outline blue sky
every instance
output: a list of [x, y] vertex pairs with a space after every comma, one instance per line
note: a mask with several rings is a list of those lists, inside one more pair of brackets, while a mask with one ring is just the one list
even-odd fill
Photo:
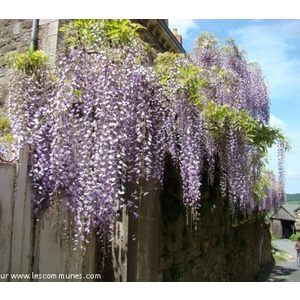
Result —
[[[262, 69], [269, 87], [271, 103], [271, 111], [270, 122], [272, 126], [280, 127], [283, 131], [284, 135], [289, 138], [291, 142], [292, 150], [286, 154], [286, 193], [300, 193], [300, 78], [300, 20], [285, 19], [199, 19], [169, 19], [169, 25], [170, 29], [177, 28], [183, 39], [183, 45], [186, 51], [191, 53], [195, 40], [202, 31], [213, 32], [220, 40], [224, 40], [229, 37], [233, 37], [237, 44], [246, 51], [249, 62], [258, 62]], [[277, 151], [275, 147], [269, 150], [270, 162], [268, 168], [274, 171], [277, 176]]]

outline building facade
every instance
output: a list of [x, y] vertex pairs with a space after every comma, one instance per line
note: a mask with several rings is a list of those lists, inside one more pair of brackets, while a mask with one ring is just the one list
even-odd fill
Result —
[[285, 204], [281, 205], [277, 212], [271, 217], [271, 232], [274, 237], [279, 238], [288, 238], [293, 234], [299, 232], [300, 232], [300, 206], [298, 205], [288, 204]]
[[[68, 21], [65, 19], [7, 19], [5, 20], [0, 20], [0, 105], [0, 116], [6, 114], [7, 110], [8, 84], [8, 73], [5, 60], [2, 59], [8, 54], [15, 51], [22, 52], [28, 49], [33, 44], [37, 49], [42, 50], [49, 54], [52, 59], [55, 57], [56, 50], [59, 45], [63, 35], [59, 30], [60, 27]], [[141, 31], [141, 39], [148, 43], [156, 52], [163, 52], [167, 51], [177, 53], [185, 53], [185, 51], [178, 39], [168, 27], [168, 20], [164, 19], [133, 19], [130, 21], [143, 25], [147, 30]]]

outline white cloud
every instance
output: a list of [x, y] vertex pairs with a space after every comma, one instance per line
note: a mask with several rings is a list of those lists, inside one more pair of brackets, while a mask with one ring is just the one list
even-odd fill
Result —
[[287, 128], [287, 125], [283, 122], [285, 121], [283, 121], [274, 115], [272, 113], [270, 116], [270, 126], [277, 128], [279, 128], [283, 130]]
[[271, 91], [271, 96], [279, 100], [288, 94], [294, 96], [299, 95], [300, 69], [300, 60], [299, 53], [300, 49], [299, 44], [300, 40], [299, 36], [300, 20], [281, 20], [275, 23], [270, 22], [256, 22], [238, 29], [231, 30], [231, 34], [237, 39], [247, 52], [250, 61], [254, 61], [260, 64], [267, 79], [270, 85]]
[[300, 173], [296, 171], [288, 171], [286, 175], [287, 178], [292, 179], [300, 179]]
[[178, 30], [178, 34], [180, 34], [181, 35], [183, 39], [188, 39], [192, 37], [189, 35], [189, 31], [192, 30], [198, 29], [198, 27], [194, 19], [169, 19], [169, 27], [171, 30], [176, 29]]

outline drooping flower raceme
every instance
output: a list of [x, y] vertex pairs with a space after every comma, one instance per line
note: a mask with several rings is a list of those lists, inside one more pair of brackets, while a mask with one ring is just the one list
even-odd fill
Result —
[[10, 92], [10, 108], [14, 130], [23, 143], [28, 146], [31, 156], [30, 175], [35, 193], [33, 204], [34, 213], [52, 205], [57, 199], [66, 198], [69, 211], [74, 215], [75, 243], [86, 239], [95, 229], [100, 236], [105, 232], [111, 232], [120, 205], [127, 204], [127, 198], [132, 199], [131, 195], [125, 195], [125, 183], [133, 180], [136, 187], [133, 196], [133, 202], [142, 196], [142, 181], [153, 177], [158, 182], [162, 181], [166, 145], [166, 134], [164, 123], [167, 108], [166, 100], [162, 95], [160, 85], [151, 68], [149, 63], [140, 64], [136, 62], [142, 59], [147, 63], [147, 56], [143, 57], [137, 49], [142, 46], [136, 38], [131, 44], [124, 44], [120, 47], [104, 48], [100, 45], [91, 51], [84, 48], [70, 49], [63, 49], [58, 53], [56, 69], [50, 70], [45, 66], [42, 70], [38, 70], [35, 76], [17, 71], [13, 74]]
[[[196, 43], [194, 50], [194, 60], [196, 65], [208, 71], [209, 87], [206, 94], [207, 98], [220, 105], [226, 104], [229, 108], [238, 112], [246, 111], [256, 122], [262, 122], [267, 126], [269, 121], [269, 97], [267, 87], [261, 71], [257, 64], [248, 64], [244, 52], [240, 51], [233, 41], [229, 40], [227, 44], [222, 44], [208, 34], [203, 34]], [[260, 177], [260, 173], [262, 165], [262, 159], [265, 154], [260, 151], [256, 144], [250, 143], [245, 131], [228, 122], [224, 128], [227, 138], [218, 142], [216, 149], [219, 156], [222, 170], [221, 176], [224, 195], [227, 191], [232, 202], [236, 203], [238, 207], [250, 211], [256, 206], [253, 195], [253, 188], [256, 182]]]
[[[174, 161], [178, 161], [183, 182], [183, 194], [187, 197], [189, 205], [197, 208], [201, 194], [201, 185], [203, 172], [208, 172], [211, 185], [214, 181], [214, 170], [217, 162], [220, 167], [220, 185], [223, 196], [229, 196], [232, 215], [235, 219], [241, 212], [244, 216], [257, 209], [257, 198], [254, 192], [256, 185], [261, 179], [261, 172], [267, 144], [265, 141], [276, 132], [268, 129], [269, 115], [269, 97], [266, 84], [259, 66], [255, 64], [248, 64], [244, 55], [231, 40], [225, 45], [221, 44], [211, 35], [204, 35], [198, 39], [191, 60], [184, 57], [175, 57], [171, 54], [161, 55], [156, 59], [156, 69], [164, 84], [165, 92], [171, 100], [175, 117], [170, 118], [174, 131], [171, 137], [177, 136], [177, 153], [171, 146]], [[208, 169], [203, 167], [204, 161], [208, 161]], [[281, 201], [281, 197], [276, 197], [277, 201]], [[283, 158], [284, 150], [279, 155]], [[281, 167], [281, 174], [283, 174], [283, 167]]]
[[[191, 210], [193, 219], [198, 219], [201, 197], [201, 189], [204, 172], [208, 172], [210, 184], [214, 184], [214, 172], [217, 163], [220, 169], [220, 183], [222, 195], [229, 196], [233, 215], [236, 209], [246, 214], [258, 206], [252, 193], [260, 176], [263, 153], [254, 141], [257, 135], [251, 133], [257, 124], [267, 124], [269, 116], [269, 99], [261, 71], [255, 64], [250, 66], [232, 43], [225, 49], [220, 48], [214, 39], [202, 37], [201, 42], [197, 44], [193, 58], [171, 54], [157, 57], [154, 68], [150, 63], [145, 46], [135, 34], [124, 35], [124, 29], [116, 39], [112, 38], [118, 30], [113, 21], [102, 22], [78, 21], [78, 27], [70, 27], [65, 36], [65, 40], [58, 52], [55, 67], [45, 63], [33, 69], [18, 69], [13, 72], [10, 89], [10, 109], [12, 126], [19, 144], [29, 147], [30, 159], [29, 174], [35, 194], [33, 201], [33, 213], [38, 213], [61, 199], [66, 199], [68, 212], [74, 217], [75, 243], [82, 245], [94, 231], [100, 236], [112, 232], [119, 209], [124, 205], [134, 208], [144, 196], [143, 182], [151, 178], [158, 184], [163, 184], [164, 161], [167, 152], [171, 154], [174, 165], [178, 167], [182, 178], [183, 201]], [[126, 183], [131, 183], [134, 188], [129, 194]]]

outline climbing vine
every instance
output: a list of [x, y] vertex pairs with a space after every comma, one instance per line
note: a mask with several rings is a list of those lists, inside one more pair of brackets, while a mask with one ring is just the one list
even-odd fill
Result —
[[[289, 148], [281, 132], [268, 126], [269, 110], [269, 99], [261, 71], [257, 65], [249, 65], [232, 40], [222, 48], [211, 35], [202, 35], [196, 44], [194, 57], [167, 53], [158, 55], [153, 66], [148, 55], [149, 46], [139, 39], [138, 32], [145, 29], [127, 20], [75, 20], [63, 27], [64, 39], [58, 51], [55, 64], [50, 64], [47, 56], [41, 51], [33, 51], [9, 57], [12, 69], [9, 98], [10, 119], [17, 146], [27, 145], [30, 155], [29, 174], [35, 194], [33, 201], [33, 213], [37, 214], [63, 198], [67, 199], [67, 209], [74, 216], [75, 244], [82, 245], [95, 232], [101, 237], [105, 234], [111, 234], [119, 210], [125, 205], [135, 212], [146, 192], [143, 188], [144, 181], [151, 179], [163, 185], [165, 157], [169, 153], [175, 167], [180, 171], [184, 203], [190, 210], [192, 219], [198, 219], [200, 212], [202, 176], [204, 171], [204, 161], [209, 163], [209, 177], [213, 183], [215, 161], [221, 165], [221, 187], [223, 195], [229, 194], [233, 213], [236, 206], [250, 213], [257, 204], [255, 194], [267, 148], [277, 141], [281, 142], [282, 148]], [[131, 194], [125, 187], [129, 181], [134, 187]]]
[[[266, 87], [262, 73], [257, 71], [258, 66], [246, 63], [243, 55], [231, 40], [224, 46], [220, 44], [209, 34], [203, 34], [199, 39], [195, 48], [194, 58], [167, 53], [158, 55], [154, 67], [160, 77], [163, 84], [165, 93], [173, 104], [172, 108], [175, 116], [171, 117], [169, 126], [174, 133], [168, 136], [173, 139], [170, 143], [170, 149], [174, 159], [180, 166], [181, 177], [185, 179], [183, 183], [184, 198], [197, 210], [195, 206], [199, 205], [201, 197], [201, 190], [197, 184], [201, 183], [204, 170], [204, 161], [208, 161], [210, 182], [213, 183], [215, 165], [216, 161], [220, 164], [221, 190], [223, 196], [229, 196], [232, 214], [234, 218], [241, 213], [245, 215], [255, 209], [262, 197], [258, 197], [256, 187], [261, 178], [261, 170], [266, 162], [268, 148], [278, 141], [281, 146], [280, 158], [284, 157], [284, 151], [289, 148], [289, 143], [282, 134], [280, 130], [268, 126], [269, 101]], [[284, 169], [281, 165], [280, 171], [282, 182]], [[260, 99], [254, 98], [254, 94], [260, 95]], [[283, 199], [277, 198], [278, 202]]]

